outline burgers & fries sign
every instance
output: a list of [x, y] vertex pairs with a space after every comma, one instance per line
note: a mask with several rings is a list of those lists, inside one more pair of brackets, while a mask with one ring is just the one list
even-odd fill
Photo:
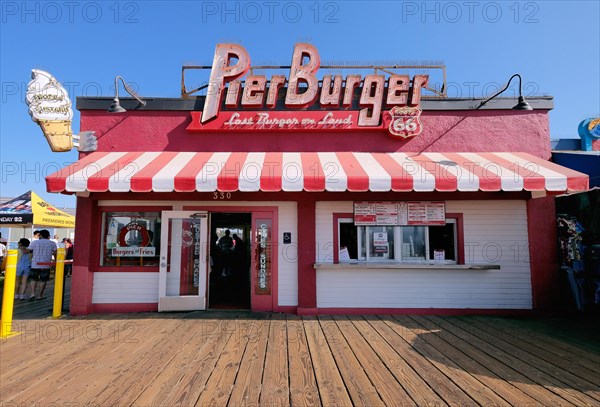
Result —
[[[320, 65], [320, 58], [316, 47], [306, 43], [295, 44], [289, 75], [272, 75], [269, 79], [264, 75], [248, 75], [242, 80], [250, 68], [250, 55], [240, 44], [218, 44], [215, 51], [208, 89], [203, 111], [191, 111], [192, 121], [187, 130], [191, 132], [213, 131], [300, 130], [387, 130], [392, 137], [406, 138], [418, 135], [422, 131], [420, 102], [422, 89], [428, 85], [428, 75], [413, 75], [394, 74], [388, 76], [376, 74], [362, 76], [357, 74], [324, 76], [320, 84], [317, 75]], [[280, 90], [285, 91], [285, 110], [276, 110]], [[360, 92], [357, 111], [353, 100], [356, 87]]]

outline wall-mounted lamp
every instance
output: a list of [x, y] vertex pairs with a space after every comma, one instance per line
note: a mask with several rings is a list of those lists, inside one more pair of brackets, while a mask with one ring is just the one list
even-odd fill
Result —
[[513, 78], [518, 77], [519, 81], [519, 92], [518, 103], [511, 109], [518, 110], [533, 110], [533, 108], [527, 103], [522, 95], [522, 80], [520, 74], [515, 74], [511, 76], [511, 77], [504, 88], [486, 100], [480, 103], [480, 105], [475, 109], [478, 109], [482, 107], [488, 102], [496, 97], [506, 90], [507, 90]]
[[140, 103], [140, 107], [144, 107], [147, 103], [141, 99], [134, 90], [130, 88], [121, 76], [115, 76], [115, 96], [112, 103], [110, 107], [107, 111], [110, 113], [121, 113], [126, 111], [120, 104], [118, 93], [118, 80], [120, 79], [126, 91], [134, 98]]

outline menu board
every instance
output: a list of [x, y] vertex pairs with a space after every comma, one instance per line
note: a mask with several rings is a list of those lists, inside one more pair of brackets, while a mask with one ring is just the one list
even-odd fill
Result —
[[354, 223], [358, 226], [394, 226], [398, 225], [402, 226], [413, 225], [445, 225], [445, 203], [442, 201], [435, 202], [427, 201], [417, 201], [395, 202], [387, 201], [385, 202], [354, 202]]
[[445, 225], [445, 207], [444, 202], [429, 202], [422, 201], [418, 202], [408, 202], [408, 225]]
[[398, 210], [396, 202], [375, 202], [375, 207], [376, 225], [398, 225]]
[[406, 202], [397, 202], [398, 210], [398, 225], [408, 225], [408, 203]]
[[354, 223], [357, 225], [376, 225], [376, 220], [375, 207], [374, 203], [370, 202], [354, 202]]

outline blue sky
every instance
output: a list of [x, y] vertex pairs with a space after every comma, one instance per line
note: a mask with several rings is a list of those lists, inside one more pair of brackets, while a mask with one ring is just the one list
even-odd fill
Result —
[[[488, 97], [514, 73], [522, 74], [525, 95], [552, 95], [556, 107], [550, 114], [551, 138], [577, 138], [577, 125], [585, 118], [598, 117], [600, 110], [600, 10], [598, 1], [210, 1], [199, 2], [127, 1], [2, 1], [1, 6], [0, 51], [0, 75], [1, 83], [0, 126], [1, 196], [15, 196], [31, 188], [57, 207], [74, 206], [74, 197], [45, 193], [44, 176], [77, 159], [77, 152], [52, 154], [38, 126], [31, 121], [25, 103], [25, 92], [32, 68], [47, 70], [63, 83], [74, 102], [77, 96], [113, 96], [115, 75], [121, 75], [146, 97], [180, 97], [181, 66], [185, 64], [211, 65], [215, 44], [222, 42], [240, 43], [248, 50], [253, 64], [289, 64], [295, 42], [311, 42], [319, 51], [322, 63], [366, 64], [409, 61], [443, 61], [447, 69], [449, 97]], [[76, 111], [73, 126], [75, 132], [79, 131], [79, 115]]]

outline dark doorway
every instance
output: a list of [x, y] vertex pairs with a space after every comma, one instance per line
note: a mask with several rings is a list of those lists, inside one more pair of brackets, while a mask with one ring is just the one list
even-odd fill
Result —
[[210, 213], [210, 265], [209, 288], [209, 308], [218, 309], [250, 309], [250, 265], [251, 261], [250, 252], [251, 213]]

